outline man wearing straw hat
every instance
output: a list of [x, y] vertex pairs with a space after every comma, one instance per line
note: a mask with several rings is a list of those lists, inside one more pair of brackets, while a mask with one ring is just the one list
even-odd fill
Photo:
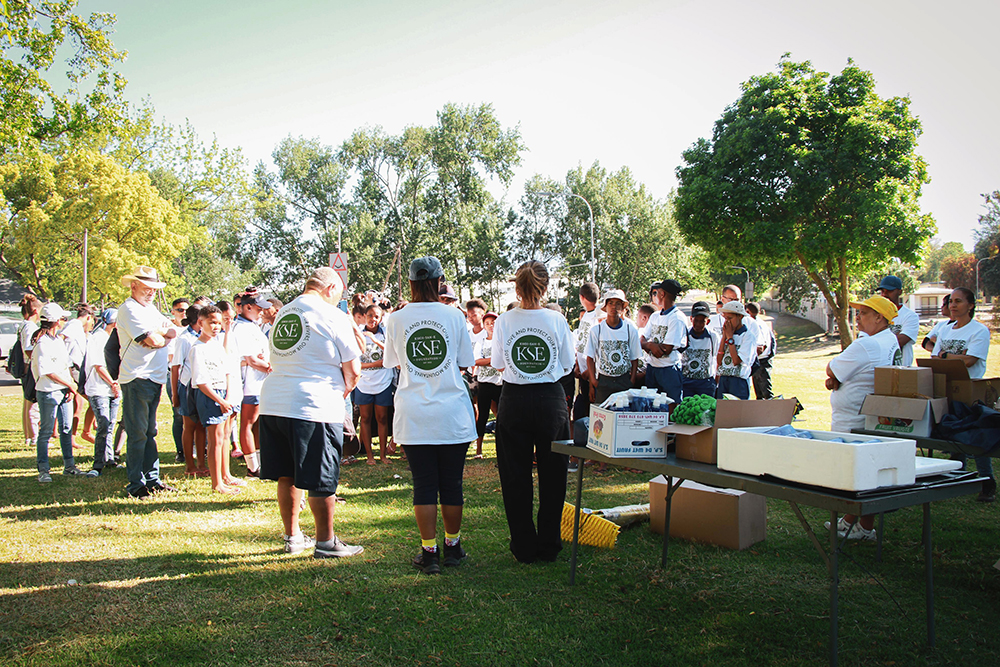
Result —
[[168, 378], [168, 343], [176, 334], [170, 323], [155, 306], [153, 302], [156, 290], [164, 288], [165, 283], [159, 281], [156, 269], [140, 265], [133, 273], [121, 277], [122, 285], [130, 289], [130, 296], [118, 310], [118, 325], [121, 361], [118, 381], [122, 397], [122, 419], [126, 435], [126, 466], [128, 478], [127, 495], [142, 500], [157, 492], [175, 490], [160, 481], [158, 453], [155, 438], [157, 434], [156, 415], [162, 389]]

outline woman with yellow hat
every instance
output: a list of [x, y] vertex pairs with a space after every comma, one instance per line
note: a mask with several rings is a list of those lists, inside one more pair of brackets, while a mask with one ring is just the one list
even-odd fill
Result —
[[[866, 420], [859, 412], [865, 397], [874, 392], [874, 368], [881, 366], [899, 365], [903, 358], [896, 337], [888, 327], [897, 314], [897, 307], [883, 296], [873, 296], [862, 302], [851, 302], [851, 306], [858, 309], [858, 327], [862, 334], [828, 364], [826, 386], [831, 391], [832, 431], [848, 433], [854, 428], [863, 428]], [[875, 540], [874, 515], [861, 517], [857, 524], [857, 517], [847, 515], [838, 521], [838, 530], [842, 536], [847, 535], [849, 539]]]

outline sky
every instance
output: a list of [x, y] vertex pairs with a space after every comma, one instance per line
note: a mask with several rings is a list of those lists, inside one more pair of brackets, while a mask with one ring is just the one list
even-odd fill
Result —
[[1000, 3], [878, 0], [823, 2], [788, 0], [690, 2], [679, 0], [491, 0], [300, 0], [292, 2], [82, 0], [78, 12], [105, 11], [117, 14], [115, 45], [130, 54], [120, 70], [129, 81], [127, 96], [133, 103], [149, 97], [159, 118], [177, 125], [189, 120], [205, 140], [215, 136], [224, 147], [241, 147], [249, 162], [269, 161], [272, 150], [285, 136], [315, 138], [336, 147], [360, 127], [381, 126], [392, 135], [409, 125], [433, 126], [436, 112], [449, 102], [465, 105], [491, 104], [502, 126], [518, 127], [528, 149], [504, 198], [508, 205], [517, 204], [525, 181], [535, 174], [562, 179], [569, 170], [596, 162], [613, 171], [625, 166], [658, 198], [666, 198], [675, 185], [682, 152], [701, 137], [707, 137], [726, 106], [739, 99], [741, 82], [773, 70], [784, 53], [829, 72], [840, 72], [850, 59], [874, 74], [881, 97], [908, 96], [923, 128], [918, 151], [927, 161], [932, 182], [924, 187], [921, 208], [936, 219], [939, 241], [960, 241], [970, 250], [985, 194], [1000, 187], [1000, 135], [993, 126], [1000, 90], [994, 82], [1000, 46], [992, 31], [1000, 18]]

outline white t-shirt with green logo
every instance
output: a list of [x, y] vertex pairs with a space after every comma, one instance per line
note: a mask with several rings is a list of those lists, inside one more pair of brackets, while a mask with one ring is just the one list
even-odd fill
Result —
[[501, 370], [503, 383], [524, 384], [537, 384], [557, 382], [572, 369], [576, 358], [573, 335], [564, 317], [549, 309], [529, 309], [515, 308], [500, 315], [495, 324], [491, 362], [493, 367]]
[[[379, 394], [391, 384], [393, 377], [393, 371], [391, 367], [384, 366], [362, 369], [357, 388], [360, 392], [371, 395]], [[360, 358], [361, 364], [377, 362], [383, 360], [384, 352], [382, 348], [365, 333], [366, 327], [362, 332], [366, 346]], [[376, 332], [372, 333], [376, 340], [384, 344], [386, 336], [384, 327], [380, 324]]]
[[581, 317], [578, 328], [576, 331], [574, 340], [576, 353], [576, 362], [581, 373], [587, 370], [587, 363], [586, 346], [589, 339], [589, 333], [591, 328], [599, 322], [606, 318], [606, 314], [600, 307], [585, 313]]
[[968, 368], [970, 378], [975, 379], [984, 378], [990, 342], [990, 333], [988, 328], [977, 320], [973, 320], [964, 326], [955, 329], [955, 321], [941, 329], [934, 346], [933, 354], [938, 356], [943, 352], [950, 354], [958, 354], [976, 357], [978, 361]]
[[[501, 386], [502, 382], [500, 371], [490, 365], [477, 366], [477, 377], [480, 383], [488, 383]], [[481, 359], [490, 359], [492, 354], [493, 344], [493, 339], [489, 339], [484, 336], [477, 339], [473, 346], [474, 357], [477, 361]]]
[[902, 304], [898, 309], [897, 315], [891, 323], [889, 329], [895, 335], [902, 334], [908, 337], [909, 341], [902, 347], [902, 366], [908, 367], [913, 365], [914, 359], [914, 342], [918, 338], [919, 322], [919, 316], [911, 309]]
[[345, 415], [345, 383], [341, 364], [357, 358], [361, 352], [355, 339], [352, 319], [338, 308], [325, 302], [317, 294], [300, 295], [278, 312], [270, 336], [270, 358], [273, 372], [267, 376], [261, 389], [260, 414], [291, 418], [320, 423], [343, 423]]
[[474, 362], [471, 341], [463, 315], [458, 309], [435, 302], [415, 302], [389, 315], [383, 323], [386, 331], [386, 347], [383, 363], [386, 368], [400, 367], [400, 376], [394, 404], [393, 432], [395, 441], [405, 445], [457, 444], [470, 442], [477, 437], [473, 408], [466, 385], [461, 375], [461, 368], [471, 367]]
[[687, 341], [687, 332], [691, 325], [689, 319], [676, 306], [672, 306], [667, 312], [657, 311], [650, 315], [642, 334], [648, 342], [674, 346], [671, 353], [658, 358], [650, 354], [649, 365], [655, 367], [674, 367], [681, 368], [681, 356], [680, 349], [686, 347]]

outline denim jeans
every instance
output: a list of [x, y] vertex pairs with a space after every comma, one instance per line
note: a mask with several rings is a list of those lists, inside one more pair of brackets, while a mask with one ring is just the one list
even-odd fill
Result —
[[117, 419], [121, 399], [111, 396], [91, 396], [88, 401], [95, 416], [95, 444], [93, 468], [101, 471], [107, 462], [114, 459], [113, 426]]
[[37, 402], [39, 406], [40, 419], [37, 440], [37, 468], [40, 473], [48, 473], [50, 469], [48, 452], [54, 426], [58, 416], [59, 434], [64, 469], [73, 467], [75, 464], [72, 447], [71, 431], [72, 427], [73, 406], [72, 399], [69, 399], [67, 389], [50, 392], [37, 391]]
[[151, 487], [159, 484], [159, 459], [155, 438], [157, 434], [156, 414], [163, 386], [150, 380], [140, 378], [121, 385], [123, 425], [126, 433], [126, 465], [128, 480], [127, 491], [131, 494], [138, 493], [142, 487]]

